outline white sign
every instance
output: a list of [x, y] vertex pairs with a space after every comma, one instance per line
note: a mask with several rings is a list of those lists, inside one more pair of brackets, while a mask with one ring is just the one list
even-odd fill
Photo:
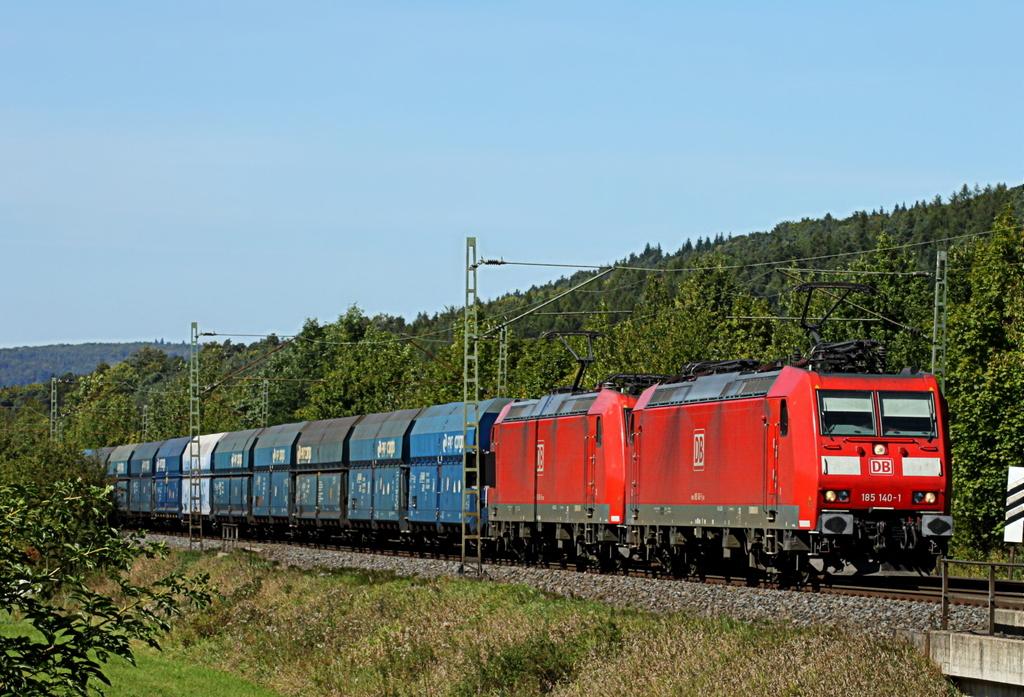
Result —
[[882, 476], [889, 476], [894, 475], [894, 462], [892, 459], [884, 458], [873, 458], [869, 460], [869, 472], [871, 475]]
[[1006, 518], [1006, 524], [1004, 532], [1004, 542], [1024, 543], [1024, 467], [1009, 467], [1007, 482]]

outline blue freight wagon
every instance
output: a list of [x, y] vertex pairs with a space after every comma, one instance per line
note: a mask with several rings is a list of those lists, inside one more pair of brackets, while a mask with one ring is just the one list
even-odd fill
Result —
[[129, 510], [129, 461], [138, 444], [115, 446], [108, 459], [107, 464], [107, 475], [115, 478], [115, 502], [119, 511], [127, 515]]
[[110, 455], [116, 449], [112, 445], [98, 449], [87, 449], [82, 452], [86, 458], [95, 462], [97, 469], [101, 472], [106, 472], [108, 476], [112, 474], [109, 470], [107, 465]]
[[349, 520], [355, 525], [362, 527], [407, 529], [407, 518], [409, 475], [409, 444], [408, 435], [416, 418], [423, 410], [418, 408], [378, 414], [366, 415], [354, 428], [350, 441], [349, 504]]
[[146, 518], [150, 517], [153, 511], [153, 482], [154, 461], [163, 441], [140, 444], [132, 454], [129, 463], [130, 492], [129, 501], [129, 512], [137, 517]]
[[187, 517], [192, 510], [207, 518], [211, 512], [211, 487], [213, 454], [221, 440], [229, 434], [223, 432], [214, 434], [203, 435], [199, 437], [199, 456], [194, 457], [191, 450], [191, 446], [182, 454], [182, 516]]
[[295, 496], [294, 517], [297, 525], [324, 528], [348, 527], [347, 508], [349, 440], [354, 427], [362, 420], [362, 415], [310, 422], [303, 426], [296, 443]]
[[[439, 530], [461, 524], [462, 488], [464, 403], [457, 402], [427, 407], [416, 420], [410, 435], [410, 480], [408, 520], [415, 527], [435, 527]], [[512, 399], [492, 399], [479, 403], [477, 412], [480, 434], [480, 452], [490, 451], [490, 431], [501, 410]], [[471, 446], [477, 439], [476, 428], [470, 428], [466, 436]], [[466, 506], [475, 509], [475, 500], [471, 496]]]
[[288, 525], [292, 511], [292, 483], [296, 452], [296, 442], [304, 423], [283, 424], [264, 429], [258, 436], [253, 452], [254, 472], [252, 478], [252, 514], [254, 522], [274, 525]]
[[114, 451], [115, 447], [111, 446], [107, 446], [99, 449], [87, 449], [83, 451], [83, 453], [87, 459], [93, 460], [102, 471], [107, 471], [106, 469], [110, 454]]
[[244, 431], [227, 433], [222, 437], [214, 450], [212, 464], [212, 517], [222, 522], [237, 524], [251, 521], [251, 486], [253, 459], [252, 453], [258, 437], [263, 429], [251, 429]]
[[155, 459], [153, 477], [154, 481], [153, 512], [154, 517], [168, 519], [181, 519], [182, 481], [182, 468], [190, 443], [190, 437], [181, 437], [165, 441], [158, 451]]

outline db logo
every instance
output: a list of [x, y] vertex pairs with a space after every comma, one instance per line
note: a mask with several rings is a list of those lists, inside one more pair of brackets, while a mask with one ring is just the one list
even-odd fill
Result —
[[704, 468], [705, 454], [705, 433], [704, 429], [697, 429], [694, 431], [693, 452], [693, 469], [696, 471], [702, 471]]
[[869, 459], [869, 473], [872, 475], [894, 475], [894, 461], [891, 459]]

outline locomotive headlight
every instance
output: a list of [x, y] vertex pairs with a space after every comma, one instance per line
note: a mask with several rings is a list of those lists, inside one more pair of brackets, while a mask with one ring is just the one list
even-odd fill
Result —
[[824, 495], [825, 500], [828, 502], [832, 502], [836, 501], [837, 497], [836, 491], [832, 490], [827, 490]]
[[937, 494], [934, 492], [925, 492], [924, 497], [924, 502], [928, 504], [932, 504], [936, 503], [937, 499]]
[[838, 490], [837, 493], [838, 500], [841, 502], [848, 502], [850, 497], [848, 490]]
[[875, 455], [880, 456], [885, 455], [887, 451], [886, 446], [883, 444], [879, 443], [874, 445], [873, 451]]

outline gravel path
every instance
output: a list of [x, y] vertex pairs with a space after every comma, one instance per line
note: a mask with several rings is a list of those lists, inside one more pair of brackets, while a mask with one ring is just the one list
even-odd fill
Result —
[[[584, 598], [622, 607], [629, 606], [654, 612], [685, 611], [708, 617], [727, 616], [740, 620], [785, 622], [798, 626], [835, 626], [879, 636], [887, 636], [897, 629], [927, 630], [940, 628], [940, 607], [938, 603], [920, 602], [730, 586], [670, 580], [591, 574], [549, 569], [484, 565], [488, 576], [494, 582], [520, 583], [557, 594]], [[418, 575], [422, 577], [455, 576], [459, 562], [423, 558], [403, 557], [320, 549], [291, 545], [262, 543], [245, 546], [284, 566], [337, 568], [352, 567], [376, 570], [389, 570], [401, 575]], [[950, 609], [950, 627], [959, 630], [979, 629], [987, 624], [987, 611], [982, 607], [955, 605]], [[149, 539], [165, 542], [172, 548], [188, 548], [187, 538], [151, 535]], [[221, 542], [206, 540], [206, 549], [218, 548]]]

